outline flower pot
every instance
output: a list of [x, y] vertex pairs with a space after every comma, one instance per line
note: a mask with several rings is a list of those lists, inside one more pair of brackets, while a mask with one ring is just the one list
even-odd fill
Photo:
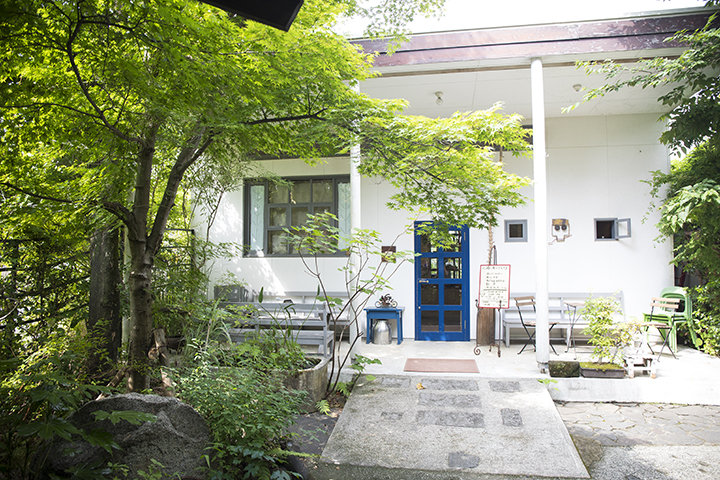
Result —
[[306, 410], [310, 411], [315, 409], [315, 404], [320, 400], [324, 398], [326, 391], [328, 376], [329, 357], [324, 357], [321, 361], [311, 368], [300, 370], [294, 374], [286, 378], [284, 382], [286, 387], [296, 390], [303, 390], [308, 392], [308, 397], [304, 406]]

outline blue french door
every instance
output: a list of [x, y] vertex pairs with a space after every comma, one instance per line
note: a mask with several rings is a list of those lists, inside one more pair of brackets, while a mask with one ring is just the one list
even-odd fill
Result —
[[421, 232], [417, 228], [423, 225], [432, 227], [432, 223], [415, 221], [415, 339], [437, 341], [469, 341], [469, 335], [469, 241], [469, 231], [467, 226], [450, 229], [455, 242], [445, 248], [431, 246], [425, 226]]

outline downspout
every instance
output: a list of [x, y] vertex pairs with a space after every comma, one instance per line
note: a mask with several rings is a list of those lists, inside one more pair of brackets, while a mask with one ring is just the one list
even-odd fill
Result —
[[533, 133], [533, 166], [534, 188], [534, 238], [536, 285], [535, 299], [536, 303], [536, 359], [540, 371], [544, 373], [547, 369], [549, 354], [548, 261], [547, 241], [548, 235], [546, 160], [544, 93], [542, 61], [538, 58], [533, 58], [531, 64], [532, 119]]

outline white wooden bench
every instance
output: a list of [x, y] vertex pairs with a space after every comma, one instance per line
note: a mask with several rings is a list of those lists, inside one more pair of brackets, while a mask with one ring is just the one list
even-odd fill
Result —
[[[552, 331], [564, 331], [564, 340], [569, 347], [572, 336], [572, 329], [585, 329], [588, 325], [588, 321], [580, 314], [579, 307], [574, 325], [572, 323], [573, 313], [564, 302], [572, 302], [583, 301], [589, 298], [606, 297], [613, 297], [617, 299], [624, 316], [624, 297], [622, 291], [608, 293], [604, 292], [583, 293], [573, 292], [549, 293], [548, 304], [549, 316], [548, 321], [557, 323]], [[506, 346], [510, 345], [512, 329], [522, 329], [520, 317], [513, 298], [534, 295], [534, 292], [512, 292], [510, 296], [510, 308], [500, 311], [500, 326]], [[536, 314], [530, 309], [523, 309], [522, 314], [526, 322], [535, 320]], [[523, 330], [523, 341], [527, 338]]]
[[[314, 291], [286, 291], [282, 294], [272, 293], [265, 293], [264, 300], [269, 300], [275, 302], [284, 302], [289, 300], [297, 304], [321, 304], [325, 302], [318, 300], [318, 293], [315, 289]], [[335, 319], [331, 317], [329, 324], [331, 329], [337, 326], [338, 334], [350, 324], [352, 319], [350, 308], [347, 308]], [[332, 299], [339, 299], [341, 304], [332, 308], [332, 313], [338, 314], [347, 303], [349, 299], [347, 291], [326, 291], [327, 296]], [[322, 292], [319, 297], [323, 297]]]
[[222, 302], [220, 306], [232, 312], [236, 312], [237, 316], [230, 318], [234, 325], [228, 329], [232, 342], [242, 342], [250, 335], [262, 334], [274, 328], [285, 331], [296, 342], [301, 345], [318, 346], [318, 352], [325, 356], [329, 356], [334, 346], [334, 333], [328, 325], [328, 313], [324, 303], [305, 304], [286, 302], [281, 303], [277, 302]]

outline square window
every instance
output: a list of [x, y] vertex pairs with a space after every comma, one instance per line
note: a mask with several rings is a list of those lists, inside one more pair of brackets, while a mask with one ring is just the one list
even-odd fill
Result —
[[609, 240], [615, 239], [615, 223], [614, 219], [595, 219], [595, 240]]
[[599, 241], [610, 240], [617, 240], [623, 238], [629, 238], [631, 235], [631, 223], [629, 218], [624, 218], [620, 219], [616, 218], [595, 218], [595, 240]]
[[504, 224], [505, 226], [505, 242], [528, 242], [527, 227], [527, 220], [505, 220]]
[[[296, 256], [300, 253], [290, 244], [283, 229], [304, 225], [309, 214], [331, 213], [337, 216], [341, 237], [346, 238], [350, 233], [350, 188], [348, 176], [335, 176], [320, 178], [285, 178], [283, 183], [277, 184], [267, 180], [251, 180], [246, 183], [244, 226], [245, 244], [249, 247], [248, 256]], [[336, 247], [345, 248], [347, 241], [341, 244], [328, 250], [324, 255], [340, 255], [344, 254]]]

